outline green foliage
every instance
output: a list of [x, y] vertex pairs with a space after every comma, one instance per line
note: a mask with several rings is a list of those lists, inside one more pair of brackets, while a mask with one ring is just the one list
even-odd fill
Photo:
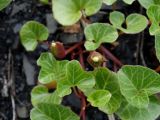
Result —
[[57, 91], [59, 95], [60, 96], [62, 97], [71, 93], [71, 87], [73, 87], [77, 86], [80, 90], [85, 91], [86, 91], [91, 88], [95, 85], [95, 81], [93, 75], [91, 73], [87, 73], [87, 72], [83, 70], [79, 62], [75, 60], [71, 61], [66, 65], [66, 74], [65, 79], [58, 82]]
[[147, 10], [147, 14], [152, 23], [150, 29], [149, 30], [151, 35], [156, 35], [160, 34], [160, 25], [159, 27], [160, 19], [160, 6], [158, 5], [154, 5], [150, 6]]
[[87, 26], [84, 31], [85, 32], [86, 40], [85, 44], [85, 48], [90, 51], [97, 49], [101, 44], [102, 43], [111, 43], [115, 41], [118, 37], [118, 34], [116, 29], [109, 24], [99, 23], [94, 23], [92, 24]]
[[53, 81], [59, 81], [64, 79], [66, 71], [66, 65], [68, 62], [67, 60], [59, 61], [57, 61], [51, 53], [47, 52], [46, 53], [42, 53], [40, 57], [37, 62], [38, 65], [42, 67], [41, 68], [38, 78], [38, 79], [40, 83], [45, 84], [49, 83]]
[[[81, 119], [68, 108], [60, 105], [63, 97], [74, 92], [80, 97], [84, 95], [90, 104], [107, 114], [111, 114], [115, 113], [123, 120], [155, 120], [160, 114], [160, 101], [155, 96], [156, 93], [160, 92], [160, 75], [154, 71], [146, 67], [138, 66], [125, 65], [116, 73], [104, 67], [98, 67], [102, 65], [96, 66], [93, 71], [86, 71], [77, 60], [70, 61], [66, 60], [56, 60], [52, 53], [46, 52], [41, 54], [37, 62], [38, 66], [40, 66], [40, 72], [38, 77], [39, 83], [44, 85], [39, 85], [34, 88], [31, 93], [31, 100], [34, 107], [31, 112], [31, 120], [79, 120]], [[151, 23], [150, 29], [149, 30], [151, 35], [155, 35], [155, 43], [156, 55], [160, 61], [160, 25], [159, 27], [160, 19], [160, 4], [159, 0], [137, 0], [143, 7], [147, 9], [147, 14], [151, 22], [149, 22], [145, 16], [137, 13], [133, 13], [127, 16], [118, 11], [109, 12], [109, 20], [111, 24], [107, 23], [95, 23], [89, 24], [88, 17], [98, 12], [101, 8], [103, 3], [110, 5], [114, 4], [118, 0], [52, 0], [52, 8], [55, 19], [61, 24], [65, 26], [70, 26], [80, 21], [81, 24], [84, 28], [84, 33], [86, 40], [84, 45], [86, 50], [95, 54], [97, 49], [104, 43], [112, 43], [118, 39], [118, 30], [121, 33], [132, 34], [136, 34], [143, 31], [147, 27], [148, 23]], [[35, 21], [28, 21], [22, 28], [20, 32], [21, 41], [26, 50], [31, 51], [35, 50], [39, 42], [42, 42], [48, 39], [48, 29], [43, 25]], [[62, 44], [57, 42], [58, 47], [56, 54], [64, 52], [66, 48]], [[48, 92], [51, 90], [47, 85], [55, 81], [56, 86], [54, 92]], [[135, 0], [122, 0], [128, 4], [132, 4]], [[66, 57], [68, 51], [63, 55], [58, 55], [64, 57], [56, 57], [60, 59]], [[47, 5], [49, 0], [39, 0]], [[106, 61], [102, 54], [102, 62]], [[126, 28], [122, 27], [126, 24]], [[101, 53], [101, 50], [97, 51]], [[51, 48], [49, 49], [53, 52]]]
[[63, 98], [60, 98], [57, 94], [57, 92], [49, 93], [49, 92], [48, 88], [42, 85], [38, 85], [40, 86], [36, 86], [35, 89], [34, 87], [31, 93], [31, 99], [33, 106], [35, 106], [41, 103], [54, 104], [60, 104], [62, 99]]
[[117, 1], [118, 0], [103, 0], [103, 4], [104, 3], [107, 5], [111, 5]]
[[107, 103], [103, 106], [95, 106], [97, 107], [101, 110], [106, 113], [112, 114], [113, 113], [120, 107], [121, 101], [121, 95], [119, 87], [118, 80], [116, 74], [112, 72], [106, 68], [99, 68], [94, 71], [94, 75], [96, 80], [96, 83], [94, 89], [99, 91], [100, 90], [105, 90], [110, 92], [111, 96], [110, 100], [108, 101], [106, 98], [106, 102], [104, 99], [103, 103]]
[[11, 2], [11, 0], [0, 0], [0, 11], [7, 7]]
[[38, 44], [38, 42], [41, 42], [47, 40], [49, 35], [48, 29], [43, 25], [38, 22], [34, 21], [30, 21], [26, 23], [25, 23], [21, 29], [20, 34], [21, 42], [23, 46], [24, 46], [27, 51], [34, 51], [36, 48]]
[[83, 16], [81, 15], [86, 16], [90, 16], [96, 13], [100, 9], [102, 4], [102, 0], [53, 0], [53, 11], [55, 19], [61, 24], [64, 25], [71, 25], [77, 22], [78, 22], [78, 20]]
[[123, 120], [154, 120], [159, 116], [160, 112], [159, 113], [160, 109], [160, 101], [156, 98], [152, 96], [151, 98], [150, 96], [150, 102], [147, 108], [143, 108], [139, 109], [135, 107], [132, 106], [125, 101], [122, 103], [121, 107], [118, 111], [117, 113], [119, 117]]
[[149, 69], [144, 67], [138, 66], [125, 66], [121, 68], [122, 69], [118, 71], [118, 78], [121, 92], [126, 99], [131, 105], [136, 107], [139, 108], [147, 108], [149, 103], [149, 96], [150, 96], [156, 93], [160, 92], [160, 78], [159, 74], [158, 74], [152, 70]]
[[147, 9], [153, 4], [154, 4], [154, 0], [139, 0], [139, 2], [143, 7]]
[[111, 95], [109, 91], [105, 90], [97, 90], [95, 91], [89, 95], [87, 100], [91, 103], [92, 106], [98, 107], [102, 107], [106, 105], [109, 101], [111, 97]]
[[31, 120], [80, 120], [80, 118], [68, 108], [64, 107], [60, 105], [50, 104], [44, 103], [40, 103], [42, 104], [39, 104], [34, 108], [31, 110]]
[[128, 4], [132, 4], [135, 0], [123, 0], [124, 2]]
[[[132, 34], [138, 33], [142, 31], [147, 27], [148, 23], [148, 21], [146, 17], [142, 15], [136, 13], [130, 14], [131, 15], [127, 16], [126, 21], [125, 21], [125, 17], [123, 13], [117, 11], [113, 11], [115, 12], [110, 13], [110, 18], [109, 18], [111, 23], [112, 23], [114, 27], [119, 29], [125, 33]], [[122, 24], [125, 22], [126, 26], [126, 28], [124, 28], [123, 29]]]
[[41, 3], [45, 4], [49, 4], [49, 0], [40, 0]]
[[160, 62], [160, 35], [156, 35], [155, 38], [155, 48], [157, 57]]

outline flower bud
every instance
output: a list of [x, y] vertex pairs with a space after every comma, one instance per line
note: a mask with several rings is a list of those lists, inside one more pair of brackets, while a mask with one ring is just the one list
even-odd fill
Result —
[[50, 50], [51, 52], [56, 58], [61, 59], [65, 58], [66, 56], [65, 48], [64, 47], [63, 43], [57, 42], [52, 42], [51, 45]]
[[103, 58], [103, 54], [102, 56], [99, 52], [94, 52], [96, 51], [92, 52], [91, 52], [87, 59], [88, 63], [93, 67], [98, 67], [102, 65], [104, 61], [105, 62], [106, 61], [104, 57]]

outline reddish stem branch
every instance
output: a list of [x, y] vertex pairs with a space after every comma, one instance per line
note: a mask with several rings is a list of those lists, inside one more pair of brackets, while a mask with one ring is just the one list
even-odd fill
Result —
[[84, 59], [83, 55], [83, 51], [81, 47], [79, 47], [79, 53], [80, 51], [79, 57], [79, 61], [81, 65], [83, 68], [84, 70], [85, 68]]
[[84, 42], [80, 42], [72, 46], [66, 50], [66, 55], [70, 53], [78, 47], [82, 45], [83, 43]]
[[86, 100], [84, 95], [81, 91], [80, 95], [81, 97], [81, 109], [80, 116], [82, 119], [83, 120], [87, 119], [86, 118], [86, 112], [85, 112], [87, 104], [86, 106]]
[[79, 90], [77, 89], [79, 88], [74, 87], [73, 90], [76, 96], [81, 99], [81, 110], [79, 116], [80, 116], [82, 120], [85, 120], [86, 118], [86, 112], [85, 111], [87, 106], [86, 103], [86, 99], [83, 93]]
[[121, 66], [119, 67], [123, 66], [122, 62], [117, 58], [108, 50], [103, 46], [101, 45], [99, 49], [100, 51], [104, 53], [107, 57], [109, 59], [110, 59], [119, 66]]

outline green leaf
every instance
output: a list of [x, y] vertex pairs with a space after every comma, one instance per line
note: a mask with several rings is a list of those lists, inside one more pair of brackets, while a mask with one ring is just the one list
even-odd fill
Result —
[[105, 5], [110, 5], [114, 4], [117, 0], [103, 0], [103, 3], [107, 4]]
[[31, 93], [31, 99], [33, 106], [37, 106], [36, 105], [41, 103], [56, 104], [60, 104], [62, 100], [62, 98], [60, 98], [57, 94], [57, 92], [49, 93], [48, 88], [42, 85], [41, 85], [34, 87]]
[[155, 38], [155, 48], [157, 57], [160, 62], [160, 35], [156, 35]]
[[[131, 15], [127, 16], [126, 21], [125, 21], [125, 17], [123, 13], [117, 11], [113, 11], [115, 12], [110, 13], [110, 18], [109, 18], [111, 23], [112, 23], [114, 27], [119, 29], [125, 33], [130, 34], [134, 34], [138, 33], [142, 31], [147, 27], [148, 23], [148, 21], [146, 17], [142, 15], [136, 13], [130, 14]], [[123, 28], [122, 25], [125, 22], [126, 22], [126, 28]], [[118, 21], [115, 20], [119, 19], [118, 20]]]
[[[113, 11], [115, 12], [111, 12], [109, 18], [109, 19], [111, 23], [112, 25], [113, 23], [113, 26], [120, 29], [125, 20], [125, 18], [124, 14], [118, 11]], [[118, 19], [118, 20], [117, 21], [117, 19]]]
[[40, 104], [39, 104], [34, 108], [31, 110], [31, 120], [80, 120], [80, 118], [68, 108], [61, 105], [50, 104], [42, 103]]
[[111, 97], [111, 95], [109, 91], [105, 90], [97, 90], [95, 91], [89, 95], [87, 99], [91, 104], [93, 106], [103, 107], [104, 106], [108, 103]]
[[36, 48], [38, 44], [38, 42], [41, 42], [47, 40], [49, 35], [48, 29], [42, 24], [38, 23], [40, 22], [32, 21], [28, 21], [30, 22], [25, 23], [21, 29], [20, 34], [21, 42], [23, 46], [24, 46], [27, 51], [34, 51]]
[[[100, 91], [98, 90], [102, 91], [101, 90], [109, 91], [109, 92], [111, 95], [109, 102], [107, 98], [105, 101], [104, 99], [102, 104], [106, 104], [102, 106], [103, 105], [95, 105], [95, 107], [97, 107], [104, 112], [108, 114], [112, 114], [113, 113], [120, 107], [121, 101], [121, 95], [119, 87], [118, 80], [116, 74], [112, 72], [106, 68], [99, 68], [95, 70], [94, 73], [96, 80], [95, 91]], [[101, 98], [102, 97], [98, 98], [101, 99]]]
[[91, 24], [86, 27], [84, 32], [85, 32], [86, 39], [87, 41], [85, 43], [85, 47], [86, 49], [91, 51], [97, 49], [101, 44], [102, 43], [111, 43], [115, 41], [118, 37], [118, 35], [117, 30], [110, 25], [111, 24], [98, 23], [95, 23]]
[[40, 83], [45, 84], [51, 83], [53, 81], [59, 81], [63, 79], [64, 79], [66, 72], [66, 64], [69, 62], [66, 60], [60, 61], [56, 61], [56, 60], [52, 54], [48, 52], [44, 52], [46, 53], [42, 53], [40, 57], [37, 62], [37, 63], [41, 68], [38, 78], [38, 81], [39, 79]]
[[154, 1], [152, 0], [138, 0], [141, 5], [145, 8], [148, 9], [153, 3], [154, 5]]
[[160, 34], [160, 25], [159, 27], [160, 19], [160, 6], [158, 5], [151, 5], [147, 10], [147, 14], [152, 23], [150, 28], [149, 31], [151, 35], [156, 35]]
[[45, 4], [49, 4], [49, 0], [40, 0], [41, 3]]
[[127, 65], [123, 67], [118, 71], [118, 76], [120, 87], [121, 92], [129, 103], [133, 106], [137, 107], [138, 108], [144, 108], [148, 107], [149, 101], [149, 96], [150, 96], [156, 93], [160, 92], [160, 78], [159, 74], [158, 74], [154, 71], [148, 68], [140, 66], [133, 66]]
[[74, 61], [70, 61], [67, 65], [66, 68], [67, 72], [66, 73], [66, 79], [59, 81], [57, 88], [58, 94], [62, 97], [71, 93], [71, 87], [73, 87], [77, 86], [81, 91], [85, 91], [91, 88], [95, 85], [95, 80], [92, 74], [89, 73], [83, 70], [79, 62], [75, 60], [72, 60]]
[[160, 5], [160, 1], [158, 0], [153, 0], [154, 2], [154, 4], [159, 5]]
[[119, 117], [123, 120], [155, 120], [160, 114], [160, 102], [157, 98], [153, 97], [150, 97], [150, 102], [147, 108], [143, 108], [139, 109], [135, 107], [131, 106], [131, 105], [124, 101], [121, 106], [121, 107], [118, 111], [117, 113]]
[[123, 0], [124, 2], [128, 4], [132, 4], [135, 0]]
[[11, 2], [11, 0], [0, 0], [0, 11], [8, 6]]
[[90, 16], [96, 13], [101, 8], [102, 4], [102, 0], [53, 0], [53, 10], [55, 19], [61, 24], [64, 25], [71, 25], [76, 23], [82, 16], [82, 14], [85, 14], [86, 16]]

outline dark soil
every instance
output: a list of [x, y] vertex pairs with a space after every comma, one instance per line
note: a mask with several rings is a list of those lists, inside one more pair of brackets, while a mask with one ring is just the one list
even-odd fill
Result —
[[[14, 0], [7, 8], [0, 12], [0, 120], [12, 120], [14, 108], [13, 105], [13, 99], [15, 102], [16, 108], [16, 112], [17, 120], [29, 120], [29, 112], [32, 107], [30, 100], [30, 95], [31, 89], [35, 86], [37, 81], [37, 77], [39, 69], [36, 64], [36, 61], [42, 51], [46, 51], [48, 50], [47, 46], [43, 45], [39, 45], [35, 52], [26, 52], [20, 43], [19, 32], [22, 25], [26, 22], [30, 20], [35, 20], [47, 25], [46, 14], [52, 14], [51, 7], [42, 5], [38, 1], [34, 0]], [[147, 29], [142, 33], [134, 35], [123, 35], [119, 37], [118, 42], [118, 46], [110, 45], [106, 44], [106, 47], [119, 59], [125, 64], [137, 64], [147, 66], [155, 70], [159, 63], [155, 56], [154, 43], [154, 38], [150, 37]], [[80, 34], [67, 34], [63, 33], [58, 29], [60, 25], [55, 24], [56, 30], [49, 36], [49, 41], [56, 39], [61, 41], [65, 41], [66, 44], [79, 41], [84, 36]], [[88, 107], [87, 110], [87, 120], [107, 120], [107, 116], [96, 108]], [[72, 95], [65, 97], [63, 103], [65, 105], [71, 106], [73, 110], [78, 114], [80, 110], [80, 102], [73, 93]], [[94, 22], [107, 22], [107, 18], [108, 14], [111, 10], [111, 8], [104, 6], [100, 12], [89, 18]], [[136, 12], [140, 12], [140, 5], [136, 2], [131, 6], [127, 6], [120, 3], [117, 8], [127, 15]], [[28, 77], [25, 66], [26, 60], [31, 67], [31, 69], [34, 70], [34, 74], [32, 74], [33, 77], [31, 81], [26, 81]], [[107, 63], [112, 67], [112, 60]], [[66, 40], [71, 40], [67, 42]]]

